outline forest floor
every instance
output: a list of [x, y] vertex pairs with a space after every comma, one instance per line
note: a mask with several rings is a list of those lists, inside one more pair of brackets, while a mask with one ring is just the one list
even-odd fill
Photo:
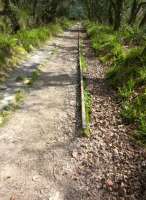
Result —
[[[142, 200], [144, 195], [146, 178], [145, 170], [146, 166], [146, 152], [134, 142], [129, 135], [131, 128], [123, 124], [119, 114], [120, 109], [114, 92], [106, 85], [105, 74], [106, 68], [99, 63], [91, 49], [89, 42], [83, 33], [84, 43], [84, 52], [86, 56], [89, 68], [87, 76], [89, 87], [92, 97], [91, 138], [87, 138], [81, 137], [80, 126], [79, 94], [78, 65], [78, 29], [76, 26], [72, 29], [67, 31], [63, 34], [58, 36], [39, 50], [33, 52], [29, 59], [24, 62], [22, 66], [13, 72], [8, 80], [1, 88], [1, 101], [5, 104], [12, 100], [16, 92], [21, 89], [25, 91], [25, 96], [23, 101], [0, 130], [0, 199], [3, 200], [100, 200]], [[39, 75], [35, 81], [30, 87], [26, 87], [21, 76], [30, 77], [33, 71], [39, 66]]]
[[108, 86], [105, 76], [106, 76], [107, 67], [101, 64], [97, 59], [95, 54], [91, 48], [89, 39], [85, 33], [82, 35], [84, 55], [88, 65], [88, 71], [85, 75], [88, 83], [88, 88], [91, 94], [92, 98], [91, 130], [91, 138], [81, 138], [78, 143], [74, 144], [78, 147], [74, 151], [75, 158], [78, 164], [75, 164], [78, 166], [75, 173], [75, 178], [78, 184], [84, 188], [84, 194], [86, 190], [86, 197], [83, 199], [94, 200], [146, 200], [146, 152], [143, 147], [140, 147], [132, 137], [133, 127], [124, 124], [120, 116], [120, 103], [115, 92]]

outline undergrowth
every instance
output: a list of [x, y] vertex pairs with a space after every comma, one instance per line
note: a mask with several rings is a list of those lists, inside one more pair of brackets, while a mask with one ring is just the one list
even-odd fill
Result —
[[84, 96], [85, 104], [86, 118], [86, 122], [87, 126], [85, 131], [84, 129], [84, 132], [85, 136], [89, 137], [90, 135], [90, 128], [91, 118], [92, 106], [92, 102], [91, 95], [88, 89], [88, 87], [85, 79], [84, 82]]
[[11, 115], [15, 110], [19, 108], [25, 97], [25, 92], [22, 90], [18, 90], [14, 95], [12, 100], [10, 104], [6, 105], [0, 112], [0, 127], [2, 127], [9, 119]]
[[68, 28], [71, 24], [72, 23], [65, 19], [59, 19], [55, 21], [57, 22], [51, 23], [43, 27], [33, 28], [35, 29], [22, 30], [17, 33], [18, 34], [13, 35], [1, 33], [0, 36], [0, 80], [3, 80], [6, 75], [8, 71], [12, 70], [16, 65], [24, 56], [28, 52], [39, 46], [44, 42], [57, 34], [62, 32], [64, 29]]
[[94, 50], [97, 56], [101, 62], [109, 67], [107, 73], [107, 81], [110, 86], [117, 91], [118, 96], [121, 101], [121, 114], [123, 121], [127, 124], [133, 124], [133, 127], [137, 127], [134, 135], [137, 139], [146, 144], [146, 50], [145, 46], [146, 42], [146, 35], [144, 31], [140, 30], [135, 27], [122, 27], [118, 32], [114, 32], [111, 27], [97, 24], [90, 22], [86, 22], [85, 24], [88, 34], [91, 39], [91, 43]]

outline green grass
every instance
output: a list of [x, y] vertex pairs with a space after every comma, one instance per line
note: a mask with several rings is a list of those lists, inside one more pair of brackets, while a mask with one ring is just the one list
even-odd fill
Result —
[[[20, 76], [16, 77], [16, 81], [19, 82], [23, 82], [25, 86], [26, 85], [31, 86], [33, 85], [35, 81], [37, 81], [41, 73], [41, 71], [38, 67], [38, 69], [33, 70], [33, 71], [31, 75], [31, 76], [28, 77], [24, 76]], [[41, 66], [40, 64], [39, 68], [40, 66]]]
[[86, 122], [87, 126], [85, 132], [84, 130], [84, 135], [88, 137], [90, 136], [90, 127], [91, 119], [92, 105], [92, 100], [90, 92], [88, 90], [87, 86], [84, 86], [84, 94], [85, 104], [86, 118]]
[[41, 73], [42, 72], [38, 69], [37, 69], [33, 71], [30, 78], [26, 78], [25, 81], [26, 84], [30, 86], [34, 86], [33, 85], [38, 79]]
[[6, 110], [0, 112], [0, 127], [2, 127], [8, 120], [10, 116], [10, 112], [11, 114], [10, 109], [6, 108], [8, 109], [4, 109]]
[[88, 68], [88, 65], [84, 56], [83, 55], [82, 53], [80, 56], [80, 64], [82, 68], [83, 72], [86, 72]]
[[[17, 91], [16, 92], [14, 97], [14, 101], [13, 101], [3, 109], [0, 113], [0, 126], [3, 126], [9, 119], [12, 113], [15, 112], [16, 109], [19, 109], [20, 104], [24, 101], [25, 96], [25, 92], [23, 90], [19, 90]], [[41, 72], [39, 71], [41, 70], [37, 69], [32, 72], [31, 77], [27, 77], [19, 76], [15, 79], [17, 80], [15, 81], [22, 82], [26, 85], [29, 86], [33, 86], [33, 83], [34, 85], [35, 81], [37, 81], [39, 77]]]
[[123, 45], [119, 42], [119, 39], [116, 34], [113, 34], [113, 30], [110, 27], [96, 24], [94, 23], [86, 23], [87, 32], [91, 39], [91, 43], [92, 47], [95, 51], [97, 55], [100, 60], [101, 61], [105, 63], [109, 62], [111, 63], [115, 61], [121, 62], [123, 61], [125, 57], [125, 53]]
[[72, 23], [65, 19], [57, 19], [56, 22], [48, 24], [48, 25], [41, 27], [26, 30], [22, 30], [18, 32], [18, 33], [14, 35], [4, 34], [0, 33], [0, 80], [3, 80], [7, 73], [8, 72], [13, 69], [26, 54], [28, 52], [38, 47], [44, 42], [49, 39], [50, 39], [57, 34], [63, 32], [63, 30], [69, 27]]
[[[38, 47], [44, 42], [59, 33], [62, 33], [64, 29], [65, 29], [72, 25], [72, 22], [69, 21], [65, 19], [59, 19], [55, 22], [47, 25], [47, 26], [26, 30], [19, 31], [16, 35], [2, 34], [0, 34], [0, 80], [4, 81], [7, 76], [7, 72], [8, 72], [13, 69], [26, 54], [28, 52], [37, 47]], [[0, 126], [3, 126], [4, 123], [6, 123], [10, 116], [15, 110], [19, 108], [19, 106], [23, 101], [25, 97], [25, 93], [23, 91], [19, 90], [20, 91], [17, 91], [14, 98], [14, 102], [4, 108], [4, 110], [0, 112]], [[40, 70], [38, 69], [33, 71], [31, 77], [27, 77], [19, 76], [16, 79], [17, 82], [22, 82], [28, 86], [32, 86], [35, 81], [38, 80], [40, 74]], [[57, 51], [56, 49], [54, 53]]]
[[0, 127], [2, 127], [9, 119], [12, 113], [17, 109], [19, 109], [20, 104], [22, 103], [25, 97], [25, 92], [23, 90], [20, 90], [16, 91], [14, 98], [14, 101], [12, 102], [3, 109], [0, 113]]
[[22, 102], [23, 102], [25, 95], [24, 91], [20, 90], [18, 90], [15, 95], [15, 99], [16, 105]]
[[123, 121], [127, 124], [133, 124], [136, 129], [135, 133], [133, 134], [137, 139], [146, 144], [146, 89], [146, 50], [145, 46], [146, 42], [146, 36], [143, 30], [139, 30], [135, 27], [122, 27], [119, 32], [115, 32], [109, 27], [88, 22], [85, 23], [88, 35], [91, 39], [91, 43], [94, 50], [99, 60], [105, 64], [109, 66], [107, 73], [107, 81], [110, 86], [116, 91], [121, 101], [121, 114]]
[[82, 69], [83, 73], [85, 73], [87, 71], [88, 67], [88, 65], [85, 57], [83, 51], [83, 47], [84, 49], [83, 45], [83, 41], [80, 41], [80, 65]]

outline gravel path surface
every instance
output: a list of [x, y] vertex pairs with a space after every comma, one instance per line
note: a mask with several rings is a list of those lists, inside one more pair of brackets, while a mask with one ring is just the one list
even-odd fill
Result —
[[129, 127], [123, 124], [120, 115], [120, 106], [116, 100], [116, 95], [108, 86], [105, 79], [106, 67], [100, 64], [91, 49], [88, 39], [84, 39], [84, 52], [86, 56], [89, 67], [88, 73], [86, 77], [88, 81], [89, 89], [92, 95], [92, 104], [91, 137], [90, 139], [84, 138], [79, 139], [74, 145], [78, 147], [73, 152], [74, 159], [78, 162], [74, 176], [75, 181], [76, 179], [76, 184], [79, 184], [84, 194], [82, 199], [89, 200], [145, 200], [146, 196], [144, 196], [146, 185], [146, 152], [134, 142], [130, 136], [133, 130]]
[[79, 137], [80, 133], [80, 117], [78, 101], [79, 96], [78, 91], [79, 86], [77, 66], [78, 45], [78, 33], [76, 25], [74, 28], [57, 37], [42, 48], [34, 53], [29, 60], [24, 63], [23, 68], [17, 69], [6, 83], [1, 89], [1, 98], [6, 97], [7, 101], [20, 88], [26, 89], [21, 83], [15, 81], [18, 75], [30, 75], [33, 69], [41, 64], [41, 73], [39, 78], [31, 88], [26, 88], [27, 96], [24, 102], [16, 112], [12, 114], [10, 119], [0, 131], [0, 200], [145, 200], [146, 178], [146, 152], [131, 139], [132, 128], [123, 124], [119, 114], [120, 110], [120, 106], [116, 100], [116, 94], [106, 85], [105, 74], [106, 68], [100, 64], [91, 49], [88, 40], [84, 39], [84, 49], [89, 67], [86, 77], [88, 82], [89, 89], [92, 95], [91, 138], [87, 138]]
[[[72, 188], [72, 182], [71, 177], [73, 173], [75, 165], [71, 155], [72, 149], [71, 144], [75, 137], [78, 130], [77, 123], [78, 123], [77, 108], [77, 89], [78, 85], [77, 74], [77, 48], [78, 38], [77, 27], [74, 28], [57, 37], [51, 43], [47, 44], [40, 50], [35, 52], [35, 54], [28, 62], [28, 67], [26, 62], [22, 69], [17, 70], [8, 81], [2, 93], [13, 91], [12, 88], [19, 89], [20, 85], [15, 82], [16, 75], [23, 75], [24, 71], [29, 72], [32, 68], [33, 63], [44, 64], [41, 68], [41, 73], [39, 78], [32, 88], [31, 88], [24, 102], [19, 109], [11, 117], [4, 127], [0, 129], [0, 200], [7, 200], [11, 199], [20, 200], [55, 200], [74, 199], [70, 197], [75, 192]], [[54, 53], [50, 54], [53, 49]], [[75, 193], [78, 194], [79, 190]]]

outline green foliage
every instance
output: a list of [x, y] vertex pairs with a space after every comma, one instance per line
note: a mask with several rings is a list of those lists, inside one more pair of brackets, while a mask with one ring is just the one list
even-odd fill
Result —
[[14, 100], [9, 104], [1, 111], [0, 112], [0, 127], [4, 125], [9, 119], [12, 113], [17, 109], [19, 109], [20, 105], [23, 101], [25, 97], [25, 92], [23, 90], [20, 90], [16, 91], [14, 98]]
[[37, 29], [26, 30], [18, 32], [16, 37], [17, 37], [20, 44], [21, 45], [28, 51], [32, 50], [33, 47], [37, 47], [43, 42], [52, 36], [56, 35], [56, 34], [61, 32], [62, 30], [62, 26], [61, 28], [60, 24], [51, 24], [46, 27], [36, 28]]
[[81, 52], [80, 59], [80, 64], [82, 68], [83, 72], [86, 72], [88, 67], [86, 60], [82, 53]]
[[63, 17], [63, 18], [58, 19], [58, 22], [61, 26], [63, 30], [64, 28], [64, 30], [68, 28], [72, 25], [73, 22], [68, 20], [68, 19]]
[[[117, 34], [113, 34], [113, 30], [110, 27], [97, 24], [93, 23], [86, 23], [86, 26], [88, 34], [91, 38], [91, 40], [92, 46], [98, 56], [100, 56], [100, 60], [104, 62], [106, 62], [106, 60], [108, 60], [112, 61], [117, 60], [120, 62], [122, 62], [125, 56], [125, 53], [123, 45], [121, 45], [117, 36], [115, 35]], [[106, 54], [106, 58], [105, 56]]]
[[91, 119], [92, 105], [92, 100], [91, 95], [86, 86], [84, 90], [85, 105], [86, 115], [86, 119], [87, 127], [84, 134], [88, 137], [90, 134], [90, 125]]
[[12, 48], [17, 45], [17, 39], [15, 37], [5, 34], [0, 34], [0, 48], [3, 49], [8, 49]]
[[[124, 119], [127, 123], [133, 123], [133, 122], [137, 124], [139, 134], [140, 132], [141, 134], [146, 136], [145, 134], [146, 126], [146, 93], [142, 93], [144, 94], [140, 94], [135, 98], [130, 101], [126, 100], [128, 101], [123, 102], [122, 109], [123, 107], [121, 114]], [[146, 139], [145, 137], [144, 139]]]
[[24, 94], [25, 95], [23, 91], [19, 90], [18, 90], [15, 95], [15, 100], [16, 104], [21, 103], [23, 100], [24, 98]]
[[143, 45], [143, 44], [146, 40], [146, 35], [145, 35], [143, 30], [138, 28], [139, 27], [135, 26], [132, 27], [125, 24], [125, 25], [122, 26], [117, 34], [119, 38], [119, 39], [123, 44], [134, 45], [140, 46]]
[[37, 69], [33, 71], [30, 78], [26, 78], [24, 82], [28, 85], [31, 86], [33, 85], [35, 81], [37, 81], [40, 75], [41, 71], [38, 69]]
[[[71, 22], [69, 22], [65, 19], [61, 19], [63, 20], [57, 20], [57, 22], [53, 24], [52, 23], [46, 26], [35, 28], [28, 30], [22, 30], [18, 32], [18, 33], [14, 35], [4, 34], [1, 33], [0, 36], [0, 70], [6, 72], [16, 65], [19, 61], [19, 58], [24, 57], [22, 56], [26, 54], [25, 53], [30, 51], [35, 47], [39, 47], [42, 42], [44, 42], [57, 34], [62, 32], [64, 28], [66, 28], [70, 26], [71, 24]], [[0, 77], [1, 79], [4, 77]]]
[[48, 28], [44, 27], [44, 28], [33, 29], [29, 31], [30, 30], [26, 31], [21, 31], [17, 33], [17, 37], [20, 44], [21, 45], [28, 51], [32, 50], [33, 47], [38, 47], [42, 41], [44, 41], [51, 36], [50, 35]]
[[8, 109], [3, 110], [5, 111], [0, 112], [0, 127], [4, 125], [9, 118], [10, 112]]
[[136, 82], [132, 79], [131, 79], [127, 81], [127, 84], [122, 87], [119, 87], [119, 95], [124, 99], [130, 98], [132, 95], [134, 91], [135, 83]]
[[[109, 69], [107, 72], [107, 81], [112, 88], [116, 90], [121, 100], [121, 115], [123, 119], [126, 123], [134, 123], [137, 128], [137, 137], [142, 140], [142, 142], [146, 143], [146, 93], [145, 89], [146, 83], [146, 50], [144, 46], [144, 42], [145, 34], [135, 28], [127, 27], [122, 29], [118, 32], [114, 32], [109, 28], [91, 23], [88, 25], [86, 25], [88, 33], [91, 38], [92, 45], [99, 58], [104, 62], [109, 65]], [[136, 45], [138, 41], [142, 44], [139, 46]], [[125, 48], [125, 43], [128, 44], [128, 48]]]
[[108, 79], [111, 86], [116, 89], [119, 87], [123, 87], [123, 84], [125, 84], [128, 86], [129, 79], [134, 80], [135, 80], [136, 84], [140, 85], [141, 82], [141, 85], [144, 80], [146, 71], [142, 57], [143, 48], [139, 48], [135, 47], [137, 48], [131, 48], [130, 50], [126, 51], [126, 55], [125, 58], [122, 63], [117, 62], [117, 60], [114, 62], [112, 66], [109, 70], [107, 74], [107, 79]]

